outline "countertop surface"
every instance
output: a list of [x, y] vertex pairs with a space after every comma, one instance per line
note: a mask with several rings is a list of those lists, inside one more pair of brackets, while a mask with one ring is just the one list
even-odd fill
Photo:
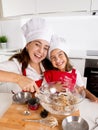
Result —
[[[81, 103], [80, 104], [79, 108], [80, 112], [80, 116], [82, 117], [88, 122], [89, 126], [89, 130], [91, 130], [91, 127], [92, 129], [95, 124], [95, 120], [98, 116], [98, 103], [91, 102], [90, 100], [86, 99]], [[97, 127], [93, 130], [98, 130], [98, 127]]]
[[[98, 51], [96, 50], [70, 50], [69, 53], [69, 57], [72, 58], [76, 58], [89, 59], [98, 59]], [[89, 53], [86, 52], [90, 51], [89, 52]]]
[[0, 49], [0, 55], [12, 55], [20, 51], [20, 49]]
[[[96, 124], [95, 123], [95, 118], [98, 117], [98, 103], [91, 102], [90, 100], [86, 99], [85, 99], [80, 103], [79, 108], [80, 112], [80, 116], [86, 120], [88, 122], [89, 126], [90, 129], [89, 130]], [[4, 116], [3, 115], [7, 110], [12, 103], [12, 94], [4, 93], [0, 93], [0, 104], [3, 104], [1, 105], [0, 106], [0, 117]], [[94, 129], [97, 130], [98, 130], [98, 126], [97, 128]]]
[[3, 115], [10, 106], [12, 103], [12, 94], [8, 93], [0, 93], [0, 105], [1, 103], [0, 108], [0, 117], [4, 116]]
[[[23, 120], [26, 119], [43, 119], [40, 116], [40, 114], [43, 109], [44, 108], [40, 105], [38, 109], [36, 111], [32, 110], [29, 109], [29, 110], [31, 114], [27, 116], [28, 115], [24, 115], [24, 111], [28, 110], [27, 109], [27, 104], [18, 104], [13, 102], [5, 113], [0, 119], [0, 126], [1, 130], [34, 130], [32, 129], [39, 130], [62, 130], [62, 120], [67, 116], [63, 115], [56, 115], [49, 113], [48, 114], [48, 118], [51, 117], [55, 117], [57, 119], [58, 123], [59, 124], [55, 127], [52, 127], [52, 128], [46, 125], [49, 125], [51, 122], [49, 124], [49, 120], [48, 119], [46, 123], [45, 121], [45, 124], [37, 122], [27, 122]], [[75, 116], [79, 116], [80, 114], [79, 110], [76, 111], [71, 114], [71, 115]]]

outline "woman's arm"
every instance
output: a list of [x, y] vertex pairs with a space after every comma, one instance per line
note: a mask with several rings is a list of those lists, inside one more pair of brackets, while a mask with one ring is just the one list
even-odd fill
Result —
[[35, 82], [36, 81], [34, 81], [31, 79], [22, 75], [11, 72], [7, 72], [7, 71], [0, 70], [0, 82], [12, 82], [18, 84], [20, 86], [22, 90], [27, 91], [34, 92], [35, 91], [39, 92], [39, 90]]

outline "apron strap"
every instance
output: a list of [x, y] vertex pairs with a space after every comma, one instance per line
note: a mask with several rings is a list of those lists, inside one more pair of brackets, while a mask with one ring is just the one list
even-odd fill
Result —
[[[35, 82], [39, 88], [41, 86], [43, 79], [39, 79], [41, 80], [36, 80]], [[26, 70], [25, 68], [22, 72], [23, 75], [26, 76]]]

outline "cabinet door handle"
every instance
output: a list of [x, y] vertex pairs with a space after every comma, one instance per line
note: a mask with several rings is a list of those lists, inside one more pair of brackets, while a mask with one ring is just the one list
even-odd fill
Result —
[[91, 70], [91, 73], [96, 74], [98, 74], [98, 71], [95, 71]]

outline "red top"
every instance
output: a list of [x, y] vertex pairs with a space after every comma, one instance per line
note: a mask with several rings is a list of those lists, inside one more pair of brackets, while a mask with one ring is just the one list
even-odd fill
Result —
[[44, 71], [44, 76], [45, 78], [48, 83], [50, 82], [54, 82], [61, 81], [61, 83], [64, 83], [68, 85], [64, 86], [72, 90], [74, 88], [76, 81], [76, 76], [77, 76], [75, 72], [77, 70], [73, 69], [72, 68], [72, 72], [68, 73], [70, 72], [65, 72], [57, 70], [49, 70], [45, 72]]

